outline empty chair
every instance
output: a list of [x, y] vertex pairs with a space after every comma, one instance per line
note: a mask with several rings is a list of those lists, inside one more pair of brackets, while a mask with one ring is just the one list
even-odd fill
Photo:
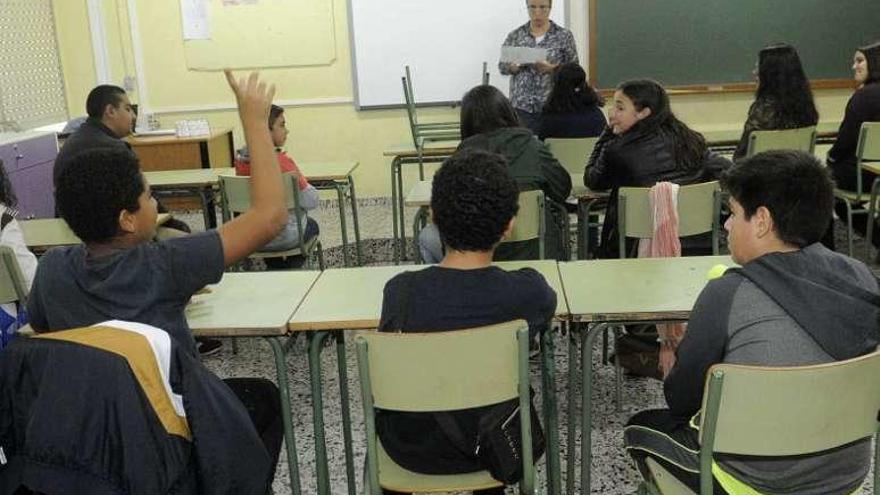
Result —
[[[873, 222], [876, 215], [876, 208], [878, 181], [873, 182], [870, 195], [864, 193], [864, 187], [862, 175], [863, 166], [867, 164], [880, 161], [880, 122], [864, 122], [861, 127], [856, 152], [856, 177], [857, 189], [854, 191], [835, 188], [834, 196], [846, 206], [846, 218], [841, 220], [846, 221], [847, 231], [848, 255], [853, 256], [853, 233], [852, 216], [858, 214], [867, 214], [870, 221], [866, 230], [867, 241], [866, 246], [868, 257], [872, 246]], [[868, 205], [863, 204], [867, 201]]]

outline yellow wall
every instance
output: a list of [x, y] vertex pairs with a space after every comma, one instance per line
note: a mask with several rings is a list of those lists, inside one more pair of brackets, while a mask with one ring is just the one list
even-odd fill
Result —
[[[287, 148], [292, 156], [300, 161], [356, 160], [361, 164], [354, 177], [361, 197], [390, 195], [390, 160], [381, 155], [385, 147], [408, 140], [408, 127], [404, 110], [356, 111], [350, 101], [353, 95], [346, 0], [326, 0], [333, 2], [336, 45], [336, 58], [330, 65], [264, 70], [264, 77], [278, 85], [277, 100], [288, 103], [286, 113], [291, 131]], [[236, 147], [243, 144], [235, 112], [222, 108], [234, 104], [221, 73], [187, 71], [180, 25], [179, 1], [136, 0], [138, 22], [142, 41], [149, 108], [157, 112], [163, 127], [173, 127], [176, 120], [187, 118], [207, 118], [214, 127], [236, 127]], [[71, 116], [82, 115], [85, 97], [95, 82], [91, 45], [85, 0], [54, 0], [57, 27], [68, 100]], [[682, 120], [700, 130], [740, 129], [752, 98], [750, 94], [673, 96], [673, 108]], [[133, 48], [128, 34], [127, 0], [102, 0], [112, 77], [120, 85], [125, 74], [134, 75]], [[846, 90], [817, 91], [816, 98], [823, 121], [839, 121], [849, 94]], [[447, 108], [424, 111], [426, 119], [448, 120], [457, 118], [457, 111]], [[314, 104], [315, 99], [347, 99], [346, 103]], [[207, 111], [193, 110], [202, 106], [215, 108]], [[132, 92], [132, 101], [138, 101], [137, 92]], [[263, 26], [247, 26], [256, 30]], [[115, 17], [118, 8], [120, 21]]]

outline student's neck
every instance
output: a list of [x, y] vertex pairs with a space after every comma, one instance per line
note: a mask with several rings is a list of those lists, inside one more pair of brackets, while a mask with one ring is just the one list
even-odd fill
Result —
[[87, 252], [90, 257], [102, 257], [116, 252], [134, 247], [142, 242], [133, 235], [125, 235], [123, 236], [116, 237], [108, 241], [88, 243], [86, 245]]
[[486, 251], [459, 251], [448, 249], [443, 259], [438, 265], [442, 267], [463, 270], [468, 270], [485, 268], [491, 266], [494, 250]]

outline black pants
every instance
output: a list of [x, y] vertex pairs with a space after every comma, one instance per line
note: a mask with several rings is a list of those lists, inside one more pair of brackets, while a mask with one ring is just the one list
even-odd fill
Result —
[[520, 122], [520, 125], [529, 129], [537, 136], [539, 132], [542, 118], [541, 117], [541, 113], [531, 113], [519, 108], [515, 109]]
[[281, 416], [281, 406], [278, 387], [269, 380], [257, 378], [232, 378], [223, 380], [236, 395], [245, 407], [269, 454], [272, 463], [270, 483], [274, 477], [283, 437], [283, 426]]
[[[643, 477], [649, 480], [650, 476], [645, 459], [649, 456], [679, 480], [697, 493], [700, 491], [699, 456], [699, 431], [691, 426], [687, 420], [673, 417], [667, 409], [642, 411], [631, 418], [624, 430], [624, 444], [627, 451], [633, 459]], [[713, 479], [713, 494], [726, 495], [726, 491]]]

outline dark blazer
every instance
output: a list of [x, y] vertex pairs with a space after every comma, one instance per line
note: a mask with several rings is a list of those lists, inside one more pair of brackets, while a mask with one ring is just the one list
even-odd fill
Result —
[[605, 116], [601, 109], [597, 106], [593, 106], [581, 112], [555, 113], [549, 113], [545, 111], [542, 115], [538, 133], [539, 139], [543, 141], [547, 138], [572, 138], [593, 137], [601, 135], [607, 124]]

